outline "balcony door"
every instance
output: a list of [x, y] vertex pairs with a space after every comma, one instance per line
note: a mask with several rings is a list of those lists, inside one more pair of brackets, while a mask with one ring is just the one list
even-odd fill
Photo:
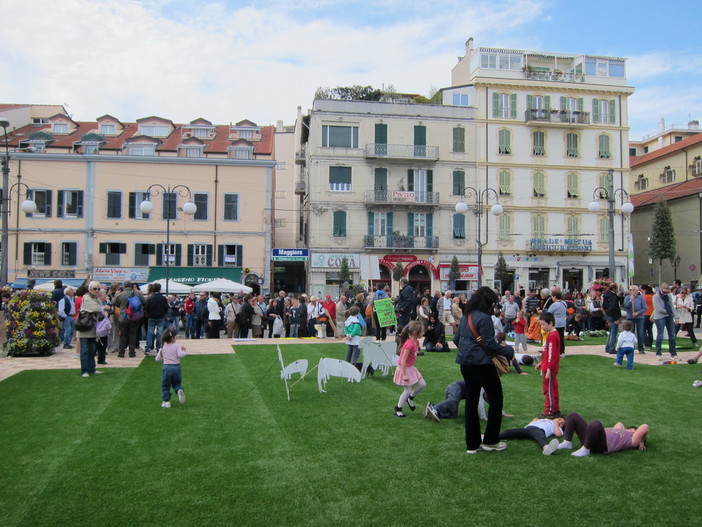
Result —
[[431, 170], [415, 169], [408, 169], [408, 190], [415, 193], [415, 202], [420, 203], [429, 203], [433, 187], [433, 174]]

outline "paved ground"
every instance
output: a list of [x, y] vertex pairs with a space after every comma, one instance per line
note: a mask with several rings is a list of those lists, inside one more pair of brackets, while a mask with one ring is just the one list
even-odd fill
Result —
[[[0, 357], [0, 381], [5, 379], [23, 370], [80, 369], [78, 354], [73, 350], [65, 350], [57, 347], [56, 353], [48, 357], [17, 358], [11, 357]], [[187, 348], [187, 354], [218, 354], [233, 353], [232, 344], [236, 346], [243, 346], [255, 344], [267, 344], [278, 343], [282, 345], [309, 345], [334, 342], [333, 338], [323, 339], [258, 339], [246, 341], [240, 341], [224, 339], [184, 339], [179, 341]], [[120, 368], [133, 368], [139, 365], [144, 358], [143, 352], [137, 350], [137, 358], [119, 358], [113, 353], [108, 354], [106, 366], [100, 366], [100, 369]], [[568, 355], [595, 355], [606, 356], [601, 345], [596, 346], [578, 346], [568, 347], [566, 353], [566, 360]], [[635, 362], [644, 364], [657, 365], [661, 364], [652, 351], [643, 355], [636, 353]], [[680, 363], [686, 364], [687, 359], [694, 355], [694, 351], [679, 351]], [[528, 349], [532, 352], [538, 352], [538, 346], [530, 345]], [[664, 354], [664, 360], [669, 359], [669, 354]]]

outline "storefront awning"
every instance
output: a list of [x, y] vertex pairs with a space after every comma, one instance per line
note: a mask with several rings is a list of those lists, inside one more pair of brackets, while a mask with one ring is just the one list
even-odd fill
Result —
[[[82, 285], [86, 282], [86, 278], [61, 278], [62, 283], [64, 286], [70, 286], [76, 288]], [[12, 288], [17, 289], [25, 289], [27, 286], [27, 278], [17, 278], [16, 281], [10, 284]], [[34, 279], [36, 284], [37, 285], [49, 282], [53, 282], [53, 280], [45, 279]]]
[[[225, 268], [227, 267], [206, 268], [190, 267], [169, 267], [169, 279], [174, 282], [178, 282], [187, 285], [193, 286], [208, 282], [217, 279], [225, 279], [237, 282], [242, 282], [242, 269], [239, 267]], [[166, 275], [166, 267], [150, 267], [149, 272], [148, 283], [156, 280], [165, 279]]]

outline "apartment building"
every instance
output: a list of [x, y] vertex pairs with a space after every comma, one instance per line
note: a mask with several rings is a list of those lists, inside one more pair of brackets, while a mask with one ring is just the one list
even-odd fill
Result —
[[[216, 125], [202, 118], [181, 125], [154, 115], [127, 124], [108, 114], [91, 122], [78, 122], [64, 112], [14, 128], [1, 140], [10, 150], [9, 233], [8, 259], [9, 281], [20, 287], [31, 277], [38, 283], [56, 278], [80, 282], [88, 276], [105, 282], [131, 280], [144, 282], [165, 277], [166, 267], [171, 279], [192, 285], [216, 278], [226, 278], [261, 289], [270, 276], [270, 258], [273, 233], [271, 223], [275, 173], [274, 126], [260, 126], [246, 119], [231, 125]], [[18, 205], [27, 197], [36, 204], [36, 211], [26, 215]], [[152, 201], [152, 213], [143, 212], [143, 201]], [[188, 201], [197, 205], [194, 214], [188, 214]]]
[[695, 120], [688, 121], [687, 125], [675, 124], [671, 124], [667, 125], [664, 118], [660, 118], [657, 131], [652, 133], [647, 134], [640, 138], [636, 139], [630, 138], [630, 157], [643, 156], [654, 151], [679, 142], [689, 137], [700, 133], [699, 121]]

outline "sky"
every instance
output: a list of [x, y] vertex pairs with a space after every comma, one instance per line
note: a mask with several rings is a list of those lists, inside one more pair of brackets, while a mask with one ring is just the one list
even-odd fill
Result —
[[90, 121], [108, 113], [127, 123], [153, 114], [182, 124], [203, 116], [217, 125], [249, 119], [260, 125], [295, 122], [298, 105], [308, 111], [317, 88], [354, 85], [394, 86], [397, 91], [427, 95], [450, 84], [450, 74], [469, 37], [479, 46], [623, 57], [627, 58], [627, 83], [637, 90], [629, 99], [631, 139], [655, 132], [662, 117], [668, 126], [702, 118], [702, 50], [698, 38], [700, 18], [698, 1], [680, 0], [666, 5], [654, 1], [478, 0], [376, 0], [372, 2], [337, 0], [196, 0], [35, 0], [20, 2], [2, 0], [0, 42], [0, 103], [64, 104], [75, 120]]

